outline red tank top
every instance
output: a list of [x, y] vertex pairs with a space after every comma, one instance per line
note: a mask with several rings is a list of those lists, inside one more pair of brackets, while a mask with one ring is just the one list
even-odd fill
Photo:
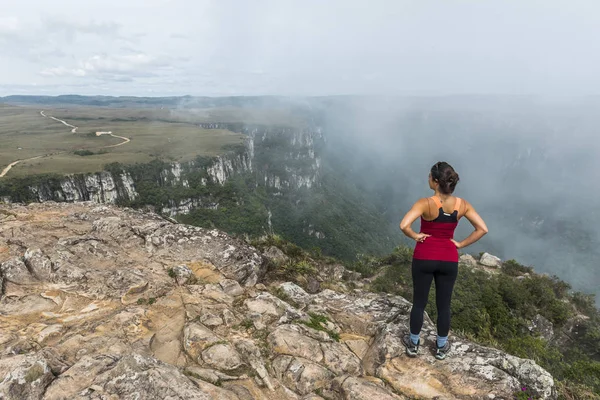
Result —
[[450, 214], [444, 212], [441, 202], [436, 196], [431, 198], [438, 208], [439, 212], [438, 217], [432, 221], [428, 221], [421, 217], [421, 227], [420, 232], [431, 235], [422, 242], [417, 242], [414, 251], [413, 258], [424, 260], [434, 260], [441, 261], [458, 262], [459, 257], [457, 248], [451, 240], [453, 237], [455, 229], [458, 224], [458, 216], [461, 199], [457, 197], [454, 211]]

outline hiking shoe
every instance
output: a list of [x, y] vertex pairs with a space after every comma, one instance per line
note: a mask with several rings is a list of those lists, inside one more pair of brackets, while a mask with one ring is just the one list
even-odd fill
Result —
[[436, 349], [435, 358], [439, 360], [444, 360], [451, 349], [451, 345], [449, 341], [447, 341], [445, 345], [441, 348], [436, 346]]
[[420, 343], [420, 338], [417, 344], [414, 344], [410, 338], [410, 334], [405, 334], [403, 337], [402, 342], [406, 348], [406, 354], [410, 357], [415, 357], [418, 355], [418, 351]]

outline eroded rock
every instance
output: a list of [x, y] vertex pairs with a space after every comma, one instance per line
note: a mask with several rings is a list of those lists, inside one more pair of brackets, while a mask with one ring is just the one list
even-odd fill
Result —
[[215, 369], [228, 371], [239, 368], [243, 363], [241, 357], [231, 345], [227, 343], [217, 343], [202, 352], [202, 358], [204, 362]]
[[[443, 362], [436, 362], [428, 349], [435, 341], [434, 323], [425, 315], [422, 354], [418, 359], [406, 358], [400, 339], [407, 329], [411, 303], [401, 297], [332, 285], [332, 278], [344, 280], [358, 277], [336, 263], [310, 277], [318, 284], [308, 293], [292, 282], [258, 283], [265, 271], [263, 259], [254, 248], [219, 231], [177, 224], [151, 213], [89, 203], [10, 205], [11, 224], [19, 238], [7, 237], [9, 231], [0, 229], [0, 279], [4, 292], [0, 300], [0, 379], [0, 396], [9, 399], [130, 399], [139, 398], [253, 400], [381, 399], [430, 398], [450, 399], [511, 398], [512, 391], [525, 384], [543, 399], [554, 399], [552, 377], [537, 364], [451, 336], [452, 354]], [[569, 340], [584, 331], [586, 322], [580, 315], [555, 334], [553, 341]], [[538, 317], [535, 330], [545, 323]], [[173, 267], [174, 277], [167, 272]]]

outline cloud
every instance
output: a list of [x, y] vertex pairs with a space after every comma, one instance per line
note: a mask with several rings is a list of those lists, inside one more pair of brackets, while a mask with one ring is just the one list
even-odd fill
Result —
[[145, 77], [156, 76], [155, 71], [161, 69], [168, 69], [169, 63], [166, 58], [153, 57], [143, 53], [134, 53], [136, 54], [116, 55], [111, 55], [101, 54], [92, 56], [78, 63], [76, 67], [67, 67], [61, 66], [44, 69], [39, 74], [46, 77], [93, 77], [102, 80], [120, 81], [123, 82], [130, 81], [136, 77]]
[[56, 68], [51, 68], [41, 71], [40, 75], [48, 77], [58, 77], [73, 76], [77, 76], [81, 77], [86, 75], [86, 71], [80, 68], [76, 69], [70, 69], [63, 67], [54, 67]]
[[[600, 2], [582, 0], [555, 7], [539, 7], [531, 2], [508, 0], [501, 2], [426, 1], [396, 0], [368, 8], [357, 0], [307, 1], [303, 2], [267, 0], [248, 2], [233, 0], [109, 0], [86, 2], [67, 0], [13, 2], [5, 0], [0, 15], [0, 52], [2, 59], [1, 83], [26, 83], [38, 79], [47, 84], [68, 81], [79, 82], [91, 76], [100, 80], [135, 78], [131, 87], [123, 83], [115, 93], [145, 91], [138, 74], [159, 75], [152, 83], [161, 79], [165, 91], [179, 90], [180, 94], [294, 94], [299, 95], [362, 94], [439, 95], [472, 93], [521, 94], [591, 94], [600, 91], [600, 80], [596, 72], [600, 66], [600, 53], [596, 38], [600, 33], [597, 18]], [[173, 68], [155, 67], [150, 60], [123, 60], [119, 57], [137, 54], [160, 60], [168, 59]], [[167, 81], [175, 76], [198, 79], [177, 88]], [[198, 71], [209, 74], [211, 79], [196, 75]], [[91, 58], [103, 54], [109, 55], [97, 60]]]
[[43, 19], [42, 25], [42, 29], [48, 32], [63, 34], [64, 35], [71, 40], [75, 39], [78, 35], [86, 34], [97, 35], [104, 37], [111, 36], [119, 36], [120, 31], [122, 26], [115, 22], [98, 22], [93, 20], [85, 22], [76, 20], [77, 21], [68, 20], [61, 17], [48, 17]]
[[4, 17], [0, 16], [0, 36], [13, 34], [19, 31], [20, 27], [20, 22], [18, 18], [14, 17]]

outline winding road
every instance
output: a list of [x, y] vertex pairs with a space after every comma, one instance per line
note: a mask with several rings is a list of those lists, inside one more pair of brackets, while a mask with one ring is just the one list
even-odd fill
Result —
[[[3, 169], [0, 173], [0, 178], [4, 177], [14, 166], [21, 162], [33, 160], [48, 156], [46, 155], [41, 155], [30, 158], [17, 160], [11, 163]], [[100, 147], [103, 148], [108, 148], [120, 146], [130, 142], [131, 139], [121, 136], [115, 135], [111, 132], [96, 132], [96, 136], [107, 135], [117, 138], [121, 139], [124, 141], [117, 144]], [[72, 128], [70, 133], [76, 134], [78, 127], [70, 124], [63, 120], [50, 116], [46, 115], [43, 110], [40, 111], [40, 115], [46, 118], [49, 118], [54, 120], [60, 122], [68, 127]], [[65, 153], [64, 152], [54, 153], [55, 154], [60, 154]]]
[[77, 127], [57, 118], [56, 118], [52, 116], [46, 116], [44, 113], [44, 111], [40, 111], [40, 114], [44, 117], [50, 118], [54, 120], [62, 123], [67, 126], [72, 128], [71, 132], [73, 133], [77, 133], [77, 131], [78, 127]]
[[105, 146], [101, 148], [108, 148], [120, 146], [132, 141], [128, 138], [112, 134], [112, 132], [108, 131], [110, 132], [96, 132], [96, 136], [107, 135], [124, 140], [123, 142], [113, 145]]
[[13, 162], [3, 169], [1, 173], [0, 171], [0, 178], [5, 176], [12, 168], [12, 167], [21, 162], [26, 161], [37, 159], [45, 156], [37, 156], [31, 158], [18, 160]]

